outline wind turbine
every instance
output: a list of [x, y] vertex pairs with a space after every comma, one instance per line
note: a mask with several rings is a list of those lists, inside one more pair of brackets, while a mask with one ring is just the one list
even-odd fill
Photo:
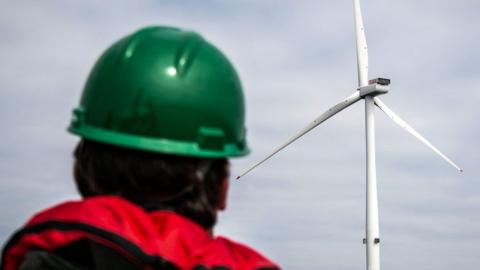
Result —
[[380, 247], [379, 226], [375, 152], [375, 132], [374, 107], [376, 106], [381, 110], [396, 123], [440, 156], [459, 171], [463, 173], [463, 170], [416, 131], [381, 101], [378, 96], [383, 94], [387, 94], [389, 90], [390, 80], [382, 78], [368, 80], [368, 50], [360, 4], [360, 0], [354, 0], [354, 7], [358, 74], [358, 88], [353, 94], [332, 107], [318, 117], [266, 157], [236, 178], [239, 179], [244, 176], [289, 145], [318, 126], [322, 123], [341, 111], [362, 99], [366, 100], [365, 101], [366, 143], [366, 183], [367, 187], [366, 192], [366, 238], [364, 238], [364, 244], [366, 244], [366, 261], [368, 270], [380, 270]]

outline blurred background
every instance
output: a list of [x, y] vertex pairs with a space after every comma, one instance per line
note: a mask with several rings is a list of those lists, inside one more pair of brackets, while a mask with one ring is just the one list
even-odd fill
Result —
[[[11, 233], [36, 211], [67, 199], [78, 199], [71, 177], [72, 151], [78, 139], [66, 133], [72, 109], [77, 105], [86, 78], [97, 57], [113, 42], [145, 25], [171, 25], [198, 31], [228, 55], [240, 74], [246, 95], [248, 138], [253, 152], [249, 157], [232, 161], [232, 180], [229, 207], [220, 217], [217, 233], [251, 245], [287, 269], [361, 269], [365, 267], [365, 248], [363, 244], [365, 217], [365, 170], [364, 105], [360, 102], [327, 122], [240, 181], [233, 178], [328, 108], [354, 91], [357, 83], [353, 11], [353, 1], [295, 1], [253, 0], [231, 1], [210, 0], [196, 1], [2, 1], [0, 11], [0, 243], [4, 244]], [[392, 79], [391, 92], [382, 100], [440, 149], [463, 167], [465, 172], [460, 174], [377, 110], [377, 157], [381, 236], [382, 241], [381, 262], [384, 269], [480, 269], [480, 155], [479, 151], [480, 81], [480, 35], [480, 2], [476, 0], [405, 0], [399, 1], [363, 0], [362, 5], [370, 54], [370, 78], [382, 76]]]

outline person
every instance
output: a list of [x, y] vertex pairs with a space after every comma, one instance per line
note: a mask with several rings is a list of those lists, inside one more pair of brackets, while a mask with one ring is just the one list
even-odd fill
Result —
[[229, 172], [229, 158], [244, 156], [249, 153], [246, 141], [244, 98], [240, 81], [233, 66], [218, 49], [195, 32], [169, 27], [147, 27], [119, 40], [104, 52], [93, 68], [86, 82], [79, 106], [75, 110], [68, 131], [82, 138], [74, 150], [73, 178], [83, 200], [65, 202], [36, 214], [27, 224], [13, 235], [4, 248], [2, 255], [1, 270], [64, 269], [193, 269], [197, 270], [214, 269], [218, 270], [235, 269], [280, 269], [277, 265], [247, 246], [213, 234], [218, 212], [226, 208]]

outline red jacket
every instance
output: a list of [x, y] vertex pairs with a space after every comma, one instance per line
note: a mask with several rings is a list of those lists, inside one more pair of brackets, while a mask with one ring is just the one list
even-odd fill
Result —
[[39, 250], [62, 254], [72, 254], [71, 250], [82, 255], [82, 249], [72, 249], [85, 241], [103, 249], [94, 248], [93, 251], [103, 250], [102, 255], [96, 257], [124, 260], [140, 269], [236, 269], [240, 270], [267, 269], [280, 269], [275, 264], [247, 246], [236, 243], [228, 239], [221, 237], [212, 238], [205, 229], [186, 218], [170, 211], [162, 211], [146, 212], [141, 208], [121, 198], [110, 196], [104, 196], [73, 202], [67, 202], [46, 210], [36, 215], [28, 222], [26, 226], [14, 235], [5, 247], [2, 256], [1, 270], [16, 270], [30, 251]]

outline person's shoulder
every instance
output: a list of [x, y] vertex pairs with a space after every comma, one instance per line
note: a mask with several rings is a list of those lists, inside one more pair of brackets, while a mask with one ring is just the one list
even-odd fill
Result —
[[239, 269], [272, 270], [277, 270], [281, 268], [278, 265], [256, 250], [246, 245], [222, 236], [220, 236], [213, 239], [211, 246], [217, 252], [211, 252], [207, 251], [204, 253], [205, 259], [214, 261], [221, 260], [228, 262], [227, 269]]
[[221, 236], [217, 237], [212, 237], [206, 230], [187, 218], [171, 212], [160, 211], [152, 214], [159, 229], [159, 238], [163, 244], [163, 252], [177, 254], [182, 250], [186, 252], [185, 256], [189, 258], [185, 260], [184, 268], [189, 269], [208, 269], [222, 267], [218, 269], [253, 270], [276, 270], [280, 269], [278, 265], [254, 249], [246, 245]]

